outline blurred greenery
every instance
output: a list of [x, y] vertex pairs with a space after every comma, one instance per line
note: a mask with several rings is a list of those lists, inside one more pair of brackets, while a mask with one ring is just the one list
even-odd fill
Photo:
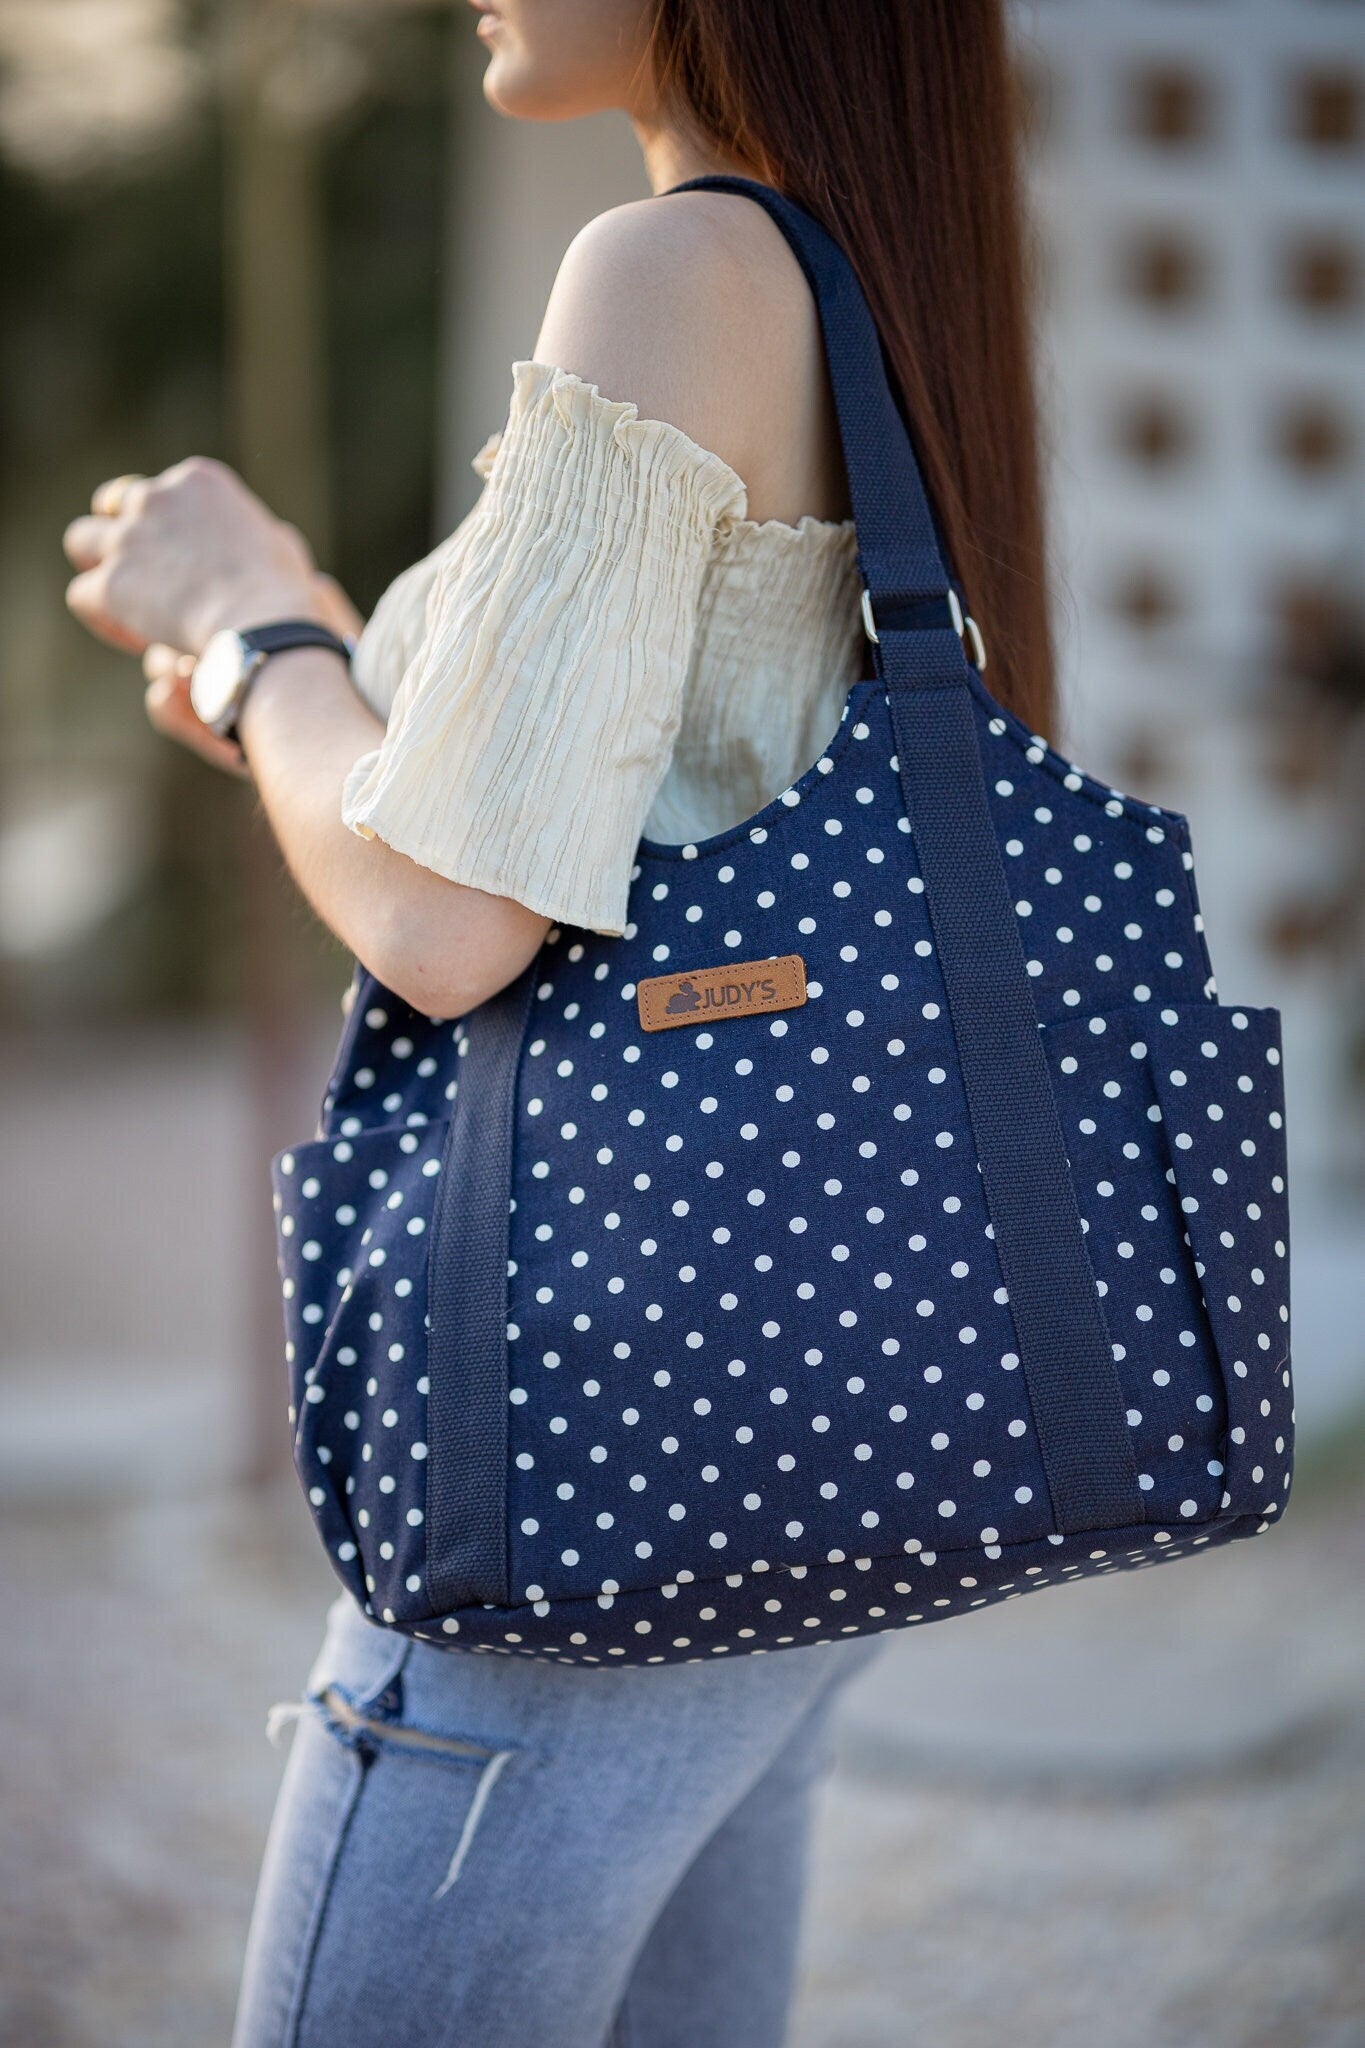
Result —
[[[138, 664], [94, 642], [65, 612], [61, 532], [101, 479], [128, 471], [152, 473], [194, 451], [235, 459], [229, 382], [228, 145], [222, 81], [226, 8], [196, 5], [167, 16], [167, 30], [191, 45], [205, 87], [168, 132], [160, 128], [142, 149], [91, 155], [64, 171], [0, 149], [0, 266], [7, 281], [0, 326], [0, 607], [4, 628], [0, 697], [0, 792], [10, 824], [47, 820], [94, 791], [125, 809], [128, 882], [70, 943], [7, 946], [0, 978], [0, 1024], [231, 1007], [241, 983], [246, 896], [232, 868], [255, 800], [249, 788], [214, 774], [152, 733], [141, 714]], [[392, 576], [432, 545], [439, 300], [450, 146], [452, 9], [343, 11], [307, 32], [326, 41], [306, 51], [300, 120], [311, 123], [320, 161], [325, 306], [326, 496], [333, 542], [327, 563], [366, 613]], [[337, 951], [300, 905], [294, 919], [301, 952], [334, 985]], [[5, 879], [11, 895], [46, 857], [40, 849]]]

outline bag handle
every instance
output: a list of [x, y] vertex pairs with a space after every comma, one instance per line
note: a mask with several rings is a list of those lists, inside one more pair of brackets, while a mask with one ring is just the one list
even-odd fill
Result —
[[990, 806], [977, 732], [976, 688], [955, 620], [943, 618], [952, 587], [910, 435], [894, 400], [875, 323], [848, 257], [821, 226], [782, 194], [748, 179], [713, 175], [671, 188], [726, 190], [754, 200], [772, 216], [803, 269], [818, 306], [846, 464], [879, 678], [886, 689], [896, 747], [896, 765], [933, 929], [996, 1248], [1010, 1304], [1058, 1531], [1121, 1530], [1146, 1520], [1125, 1403], [1086, 1245], [1023, 946]]

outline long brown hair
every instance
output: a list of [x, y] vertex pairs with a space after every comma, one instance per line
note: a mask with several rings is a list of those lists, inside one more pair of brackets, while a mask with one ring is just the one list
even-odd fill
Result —
[[704, 139], [819, 218], [849, 254], [869, 301], [955, 569], [988, 643], [992, 692], [1039, 734], [1051, 730], [1054, 688], [1016, 137], [1017, 109], [1000, 0], [659, 0], [651, 56], [660, 92], [686, 111]]

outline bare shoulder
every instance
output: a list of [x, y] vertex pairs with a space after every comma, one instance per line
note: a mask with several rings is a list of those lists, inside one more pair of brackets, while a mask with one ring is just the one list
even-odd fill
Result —
[[642, 417], [668, 421], [731, 464], [758, 493], [765, 496], [764, 455], [782, 421], [789, 427], [808, 399], [812, 363], [819, 364], [818, 324], [804, 277], [780, 233], [760, 207], [736, 195], [697, 191], [649, 199], [618, 207], [590, 222], [573, 241], [561, 265], [536, 345], [537, 359], [556, 364], [598, 387], [604, 397], [634, 401]]
[[563, 269], [570, 278], [588, 269], [604, 280], [649, 277], [661, 286], [679, 278], [688, 290], [698, 287], [721, 292], [749, 277], [758, 288], [799, 287], [801, 281], [783, 237], [761, 207], [736, 194], [702, 190], [661, 195], [618, 206], [587, 223], [569, 247]]

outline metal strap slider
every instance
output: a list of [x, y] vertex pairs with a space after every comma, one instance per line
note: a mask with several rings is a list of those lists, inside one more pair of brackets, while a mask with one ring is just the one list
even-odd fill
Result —
[[[967, 644], [971, 658], [979, 671], [984, 672], [987, 666], [987, 655], [984, 640], [976, 621], [969, 615], [964, 615], [956, 591], [950, 587], [947, 596], [951, 623], [955, 632]], [[872, 643], [878, 643], [880, 637], [876, 628], [870, 591], [864, 586], [861, 599], [862, 622], [866, 636]]]

